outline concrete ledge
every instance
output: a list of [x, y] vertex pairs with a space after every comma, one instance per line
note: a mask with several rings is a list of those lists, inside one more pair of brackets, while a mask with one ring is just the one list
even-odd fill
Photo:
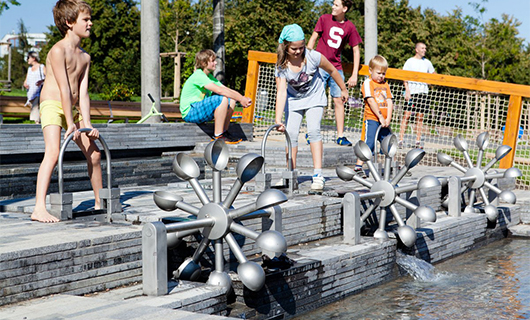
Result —
[[68, 295], [57, 295], [45, 298], [22, 303], [11, 307], [0, 309], [2, 315], [2, 319], [35, 319], [36, 314], [41, 319], [71, 319], [75, 318], [82, 319], [127, 319], [132, 320], [139, 319], [155, 319], [166, 320], [175, 319], [206, 320], [225, 319], [225, 317], [164, 308], [150, 306], [143, 304], [138, 304], [133, 301], [119, 301], [95, 298], [96, 297], [87, 298]]
[[[194, 148], [197, 142], [209, 142], [213, 133], [213, 123], [199, 124], [185, 123], [132, 124], [94, 124], [106, 142], [111, 152], [115, 153], [119, 151], [128, 150], [160, 149], [171, 150], [175, 148]], [[0, 124], [0, 156], [2, 156], [2, 163], [9, 163], [12, 157], [18, 155], [44, 154], [44, 142], [40, 125], [24, 124]], [[237, 123], [231, 123], [229, 130], [233, 135], [252, 142], [252, 124]], [[79, 147], [72, 141], [67, 147], [66, 152], [79, 152]], [[26, 162], [19, 159], [17, 163]]]
[[231, 316], [247, 319], [268, 319], [282, 314], [284, 319], [311, 310], [315, 309], [391, 279], [394, 270], [396, 241], [392, 240], [381, 243], [371, 238], [364, 238], [362, 244], [353, 246], [342, 244], [338, 238], [335, 244], [324, 244], [320, 246], [303, 247], [299, 249], [293, 248], [288, 251], [289, 257], [293, 258], [298, 262], [294, 266], [287, 270], [274, 273], [267, 275], [265, 287], [256, 293], [246, 289], [237, 279], [233, 285], [239, 306], [232, 310]]

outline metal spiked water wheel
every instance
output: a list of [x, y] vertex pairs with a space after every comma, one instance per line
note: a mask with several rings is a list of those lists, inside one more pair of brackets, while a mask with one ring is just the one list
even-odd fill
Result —
[[[454, 144], [457, 149], [463, 153], [466, 162], [468, 166], [467, 168], [459, 164], [450, 156], [442, 152], [437, 153], [437, 158], [440, 163], [446, 166], [451, 166], [464, 173], [464, 176], [460, 179], [467, 184], [462, 188], [462, 194], [469, 192], [468, 203], [463, 211], [469, 213], [473, 213], [481, 206], [489, 221], [496, 221], [498, 214], [497, 208], [491, 202], [486, 192], [486, 188], [497, 194], [499, 198], [508, 203], [513, 204], [517, 201], [514, 193], [508, 190], [501, 190], [489, 181], [495, 178], [515, 178], [522, 175], [518, 168], [512, 167], [502, 173], [498, 173], [494, 171], [488, 172], [494, 165], [508, 154], [513, 149], [509, 146], [503, 144], [496, 149], [494, 158], [489, 161], [486, 165], [482, 167], [483, 157], [489, 142], [489, 132], [483, 132], [476, 137], [476, 144], [478, 148], [476, 163], [474, 164], [468, 152], [468, 143], [461, 134], [457, 135], [454, 139]], [[481, 205], [477, 200], [477, 191], [482, 198], [483, 202]], [[446, 207], [449, 200], [447, 199], [443, 202]]]
[[398, 225], [397, 232], [400, 239], [405, 245], [409, 247], [413, 246], [416, 240], [416, 232], [412, 227], [405, 224], [396, 207], [396, 203], [408, 209], [413, 211], [416, 216], [425, 221], [432, 222], [436, 222], [436, 214], [433, 208], [426, 206], [418, 206], [400, 197], [400, 194], [423, 188], [440, 185], [440, 181], [433, 176], [426, 176], [420, 179], [417, 184], [413, 184], [404, 186], [398, 186], [398, 184], [410, 169], [417, 165], [425, 155], [424, 151], [420, 149], [413, 149], [408, 152], [406, 156], [404, 165], [392, 179], [391, 176], [391, 164], [397, 152], [397, 137], [393, 134], [388, 136], [382, 141], [381, 148], [385, 156], [383, 176], [381, 177], [372, 160], [372, 153], [367, 144], [363, 141], [359, 141], [354, 147], [354, 153], [361, 160], [367, 164], [374, 181], [362, 178], [355, 173], [353, 169], [345, 166], [338, 166], [336, 170], [338, 177], [345, 181], [349, 181], [353, 180], [370, 189], [371, 192], [360, 194], [361, 200], [369, 200], [371, 203], [361, 216], [361, 220], [364, 221], [378, 208], [380, 208], [379, 226], [374, 235], [375, 238], [383, 240], [388, 239], [388, 235], [385, 230], [386, 224], [386, 209], [389, 209]]
[[264, 161], [262, 156], [252, 153], [247, 154], [240, 158], [236, 168], [237, 177], [226, 197], [222, 200], [222, 190], [221, 171], [225, 169], [229, 160], [229, 150], [223, 141], [215, 140], [208, 144], [204, 153], [204, 157], [207, 163], [213, 170], [213, 202], [210, 198], [198, 180], [200, 169], [197, 163], [188, 155], [184, 153], [178, 153], [174, 158], [172, 168], [179, 178], [188, 181], [202, 204], [200, 208], [183, 201], [182, 197], [169, 192], [155, 192], [154, 201], [159, 208], [168, 211], [179, 209], [191, 214], [195, 217], [190, 221], [179, 222], [167, 227], [169, 236], [170, 231], [179, 230], [175, 237], [181, 237], [200, 232], [202, 239], [192, 257], [187, 258], [180, 266], [174, 274], [178, 279], [195, 280], [200, 276], [201, 269], [199, 261], [211, 242], [213, 242], [215, 257], [215, 270], [211, 272], [207, 284], [231, 288], [231, 280], [224, 268], [223, 243], [227, 243], [238, 262], [237, 273], [242, 283], [250, 290], [257, 291], [261, 289], [265, 282], [265, 274], [263, 269], [258, 263], [248, 260], [234, 237], [233, 233], [240, 234], [256, 241], [257, 246], [266, 254], [270, 256], [278, 256], [287, 251], [287, 245], [286, 240], [280, 232], [269, 230], [258, 233], [239, 224], [239, 220], [261, 217], [258, 211], [269, 208], [287, 201], [286, 195], [279, 190], [271, 189], [262, 192], [257, 198], [255, 202], [235, 209], [232, 205], [245, 183], [251, 180], [260, 170]]

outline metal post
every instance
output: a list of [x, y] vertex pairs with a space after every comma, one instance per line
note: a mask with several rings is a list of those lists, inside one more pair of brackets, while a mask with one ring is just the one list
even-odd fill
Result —
[[50, 214], [54, 216], [62, 221], [72, 219], [73, 217], [73, 197], [72, 193], [54, 193], [50, 195]]
[[360, 230], [361, 226], [360, 211], [361, 206], [360, 197], [358, 193], [354, 192], [349, 192], [351, 193], [346, 193], [342, 201], [343, 205], [343, 222], [344, 242], [350, 244], [360, 244]]
[[[282, 187], [288, 189], [288, 196], [292, 197], [294, 193], [298, 188], [297, 172], [293, 169], [292, 154], [292, 145], [291, 140], [287, 132], [285, 132], [287, 155], [287, 163], [288, 171], [282, 171]], [[263, 191], [272, 188], [272, 177], [270, 173], [266, 173], [265, 170], [266, 163], [264, 162], [261, 169], [261, 172], [256, 175], [256, 191]], [[269, 127], [263, 137], [261, 148], [261, 156], [265, 158], [266, 142], [269, 135], [271, 131], [280, 125], [275, 124], [270, 126]]]
[[462, 190], [460, 177], [455, 176], [451, 176], [448, 180], [448, 215], [454, 217], [461, 217], [461, 196]]
[[377, 36], [377, 0], [365, 0], [365, 35], [365, 64], [368, 65], [370, 60], [376, 55], [378, 54], [378, 49], [377, 45], [378, 41]]
[[225, 83], [225, 44], [224, 21], [224, 0], [213, 0], [213, 47], [216, 54], [216, 58], [217, 64], [214, 73], [214, 77], [218, 79], [220, 82]]
[[180, 54], [178, 50], [179, 32], [178, 27], [176, 31], [175, 44], [175, 49], [176, 55], [174, 58], [174, 76], [173, 95], [173, 99], [175, 100], [179, 99], [180, 95], [180, 71], [181, 59]]
[[270, 226], [270, 230], [274, 230], [280, 232], [280, 234], [283, 230], [282, 214], [282, 210], [280, 206], [277, 205], [267, 209], [267, 211], [272, 211], [271, 215], [272, 221], [272, 225]]
[[145, 224], [142, 230], [142, 267], [143, 289], [143, 293], [150, 296], [158, 296], [168, 294], [168, 290], [167, 251], [167, 232], [164, 223], [160, 222], [153, 222]]
[[[160, 100], [161, 95], [160, 80], [160, 44], [159, 40], [160, 36], [159, 27], [159, 1], [141, 0], [141, 97], [142, 101], [141, 106], [142, 116], [147, 115], [151, 108], [152, 103], [148, 97], [149, 92], [155, 99], [155, 106], [158, 111], [161, 111]], [[160, 122], [160, 117], [151, 117], [145, 122], [149, 123]]]

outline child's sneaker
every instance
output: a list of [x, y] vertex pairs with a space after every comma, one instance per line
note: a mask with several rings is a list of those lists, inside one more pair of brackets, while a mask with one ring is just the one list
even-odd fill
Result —
[[423, 149], [423, 147], [420, 141], [416, 141], [415, 146], [415, 147], [419, 149]]
[[311, 190], [323, 190], [325, 183], [325, 179], [319, 174], [315, 174], [317, 175], [313, 175], [312, 180]]
[[345, 137], [339, 137], [336, 141], [337, 144], [343, 146], [352, 146], [352, 143]]
[[305, 136], [306, 141], [309, 146], [310, 144], [310, 142], [308, 137], [308, 133], [306, 133]]
[[243, 140], [241, 139], [234, 138], [224, 133], [218, 136], [214, 136], [212, 140], [221, 140], [225, 142], [227, 144], [237, 144]]
[[366, 179], [367, 177], [367, 176], [363, 169], [361, 168], [363, 167], [355, 167], [354, 170], [355, 174], [361, 178]]
[[401, 139], [398, 143], [398, 149], [403, 149], [404, 145], [404, 141], [402, 140]]

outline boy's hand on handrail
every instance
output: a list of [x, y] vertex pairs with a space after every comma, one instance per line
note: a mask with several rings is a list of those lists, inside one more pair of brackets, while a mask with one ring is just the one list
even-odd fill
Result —
[[73, 125], [68, 126], [66, 131], [64, 135], [64, 140], [66, 140], [70, 134], [74, 133], [73, 140], [77, 140], [79, 138], [80, 134], [80, 133], [77, 129], [75, 125], [76, 124], [71, 124]]
[[252, 100], [251, 99], [247, 97], [243, 97], [240, 102], [243, 107], [243, 108], [247, 108], [248, 107], [252, 104]]
[[91, 126], [88, 126], [90, 127], [86, 127], [91, 129], [91, 131], [86, 133], [88, 137], [92, 140], [95, 140], [99, 138], [99, 131]]
[[280, 132], [285, 132], [286, 129], [284, 124], [281, 122], [276, 121], [276, 126], [277, 124], [276, 130]]

